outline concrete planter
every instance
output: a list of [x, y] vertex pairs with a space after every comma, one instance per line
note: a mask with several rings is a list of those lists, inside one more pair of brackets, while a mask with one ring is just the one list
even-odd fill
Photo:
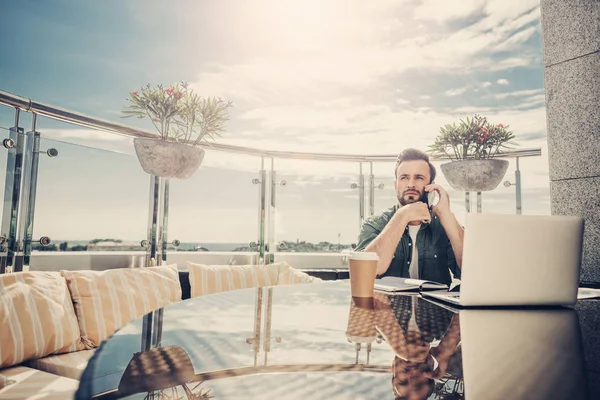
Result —
[[462, 160], [445, 163], [440, 166], [443, 173], [452, 188], [461, 191], [480, 192], [493, 190], [497, 187], [505, 175], [509, 164], [508, 160], [492, 159], [487, 159], [483, 160]]
[[144, 171], [149, 174], [167, 178], [188, 179], [197, 171], [203, 159], [205, 152], [202, 148], [185, 144], [155, 139], [139, 138], [134, 138], [134, 147], [139, 161]]

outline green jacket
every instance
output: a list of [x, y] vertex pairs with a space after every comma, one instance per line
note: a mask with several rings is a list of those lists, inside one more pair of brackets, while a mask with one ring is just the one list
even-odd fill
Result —
[[[435, 217], [429, 224], [422, 224], [417, 234], [416, 243], [418, 251], [419, 279], [430, 280], [450, 285], [451, 281], [450, 270], [456, 278], [460, 278], [460, 270], [457, 264], [451, 244], [439, 219]], [[409, 269], [412, 256], [412, 242], [407, 228], [403, 234], [395, 252], [394, 257], [388, 269], [382, 276], [409, 277]], [[381, 232], [399, 207], [399, 205], [395, 205], [378, 216], [372, 216], [363, 223], [355, 251], [363, 251]]]

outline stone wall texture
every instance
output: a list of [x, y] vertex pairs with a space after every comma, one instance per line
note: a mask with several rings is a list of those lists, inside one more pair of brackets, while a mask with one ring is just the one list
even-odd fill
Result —
[[541, 0], [541, 18], [542, 28], [548, 139], [551, 203], [552, 215], [579, 215], [585, 218], [584, 244], [581, 281], [600, 283], [600, 0]]

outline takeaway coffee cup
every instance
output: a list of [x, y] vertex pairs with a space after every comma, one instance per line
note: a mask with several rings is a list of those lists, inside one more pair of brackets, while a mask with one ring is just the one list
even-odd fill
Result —
[[376, 276], [378, 260], [378, 256], [377, 253], [371, 252], [353, 252], [348, 255], [351, 290], [351, 296], [359, 298], [366, 298], [373, 297], [374, 291], [374, 283]]

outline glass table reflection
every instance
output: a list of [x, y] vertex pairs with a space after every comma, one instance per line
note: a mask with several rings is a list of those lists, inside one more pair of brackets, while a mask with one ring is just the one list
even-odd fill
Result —
[[479, 398], [543, 399], [556, 398], [582, 399], [590, 398], [584, 364], [584, 354], [577, 312], [571, 308], [459, 310], [411, 294], [395, 295], [379, 293], [372, 299], [352, 299], [347, 281], [240, 290], [199, 297], [171, 305], [152, 314], [156, 336], [149, 342], [143, 319], [134, 321], [117, 332], [100, 346], [84, 371], [76, 398], [114, 399], [119, 398], [204, 398], [208, 393], [213, 399], [261, 398], [365, 399], [406, 398], [416, 399]]

